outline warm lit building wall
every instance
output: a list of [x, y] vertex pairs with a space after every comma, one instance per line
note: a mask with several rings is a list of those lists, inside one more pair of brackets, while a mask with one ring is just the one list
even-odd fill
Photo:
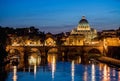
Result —
[[106, 45], [109, 46], [120, 46], [120, 39], [117, 37], [111, 38], [113, 37], [107, 37], [109, 38], [105, 38]]
[[67, 45], [75, 45], [80, 46], [84, 44], [84, 36], [76, 35], [70, 35], [66, 40], [64, 44]]
[[103, 37], [116, 37], [117, 35], [117, 34], [116, 30], [103, 30], [101, 34]]
[[40, 38], [32, 39], [31, 37], [31, 39], [27, 36], [20, 36], [16, 37], [11, 37], [11, 45], [14, 46], [39, 46], [44, 45], [40, 42]]
[[25, 40], [25, 44], [23, 45], [28, 46], [42, 46], [43, 44], [39, 41], [41, 40]]
[[56, 41], [52, 38], [50, 37], [46, 39], [45, 42], [45, 46], [56, 46]]

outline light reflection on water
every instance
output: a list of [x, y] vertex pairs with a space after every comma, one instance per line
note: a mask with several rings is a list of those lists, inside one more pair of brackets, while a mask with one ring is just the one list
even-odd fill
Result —
[[13, 66], [13, 81], [17, 81], [17, 66]]
[[56, 54], [51, 54], [53, 55], [49, 54], [48, 57], [48, 64], [50, 65], [52, 73], [52, 79], [54, 79], [54, 77], [56, 69], [56, 57], [57, 59]]
[[[10, 72], [8, 76], [7, 81], [22, 81], [26, 80], [31, 81], [119, 81], [120, 79], [120, 71], [115, 70], [115, 68], [112, 68], [105, 64], [101, 63], [82, 64], [81, 65], [81, 60], [82, 58], [73, 59], [66, 61], [63, 62], [59, 60], [58, 62], [58, 58], [56, 54], [49, 54], [47, 60], [47, 62], [44, 66], [43, 63], [40, 63], [40, 65], [38, 66], [35, 64], [31, 66], [28, 67], [28, 70], [27, 70], [23, 72], [24, 71], [18, 71], [17, 73], [17, 67], [14, 67], [12, 72]], [[42, 60], [40, 61], [42, 62]]]
[[91, 71], [92, 74], [91, 75], [92, 79], [91, 77], [92, 80], [90, 81], [95, 81], [95, 66], [96, 65], [92, 64]]
[[87, 67], [86, 65], [85, 68], [84, 75], [82, 76], [84, 76], [83, 80], [86, 81], [88, 80], [87, 76], [88, 78]]
[[118, 81], [120, 81], [120, 70], [118, 73]]
[[75, 65], [74, 60], [72, 60], [71, 69], [71, 73], [72, 81], [74, 81], [74, 77], [75, 69]]

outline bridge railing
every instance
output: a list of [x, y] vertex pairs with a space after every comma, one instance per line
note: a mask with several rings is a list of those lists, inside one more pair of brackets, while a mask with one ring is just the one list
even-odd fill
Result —
[[[58, 45], [52, 46], [53, 45], [49, 46], [41, 44], [13, 44], [10, 46], [17, 46], [15, 47], [19, 46], [17, 47], [22, 46], [41, 46], [50, 47], [54, 47], [58, 46], [59, 47]], [[59, 45], [62, 46], [103, 46], [103, 43], [101, 42], [97, 43], [93, 43], [80, 45]]]

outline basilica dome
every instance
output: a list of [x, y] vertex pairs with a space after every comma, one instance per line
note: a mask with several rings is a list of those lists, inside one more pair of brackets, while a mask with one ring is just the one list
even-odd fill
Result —
[[[90, 41], [96, 37], [97, 37], [97, 31], [95, 29], [91, 28], [86, 18], [84, 17], [86, 16], [82, 16], [81, 20], [79, 22], [78, 26], [71, 31], [71, 35], [74, 35], [72, 34], [77, 35], [83, 35], [84, 37], [84, 43], [82, 44], [90, 44], [91, 42]], [[74, 45], [76, 43], [75, 41]], [[80, 41], [79, 39], [78, 41]], [[76, 40], [76, 39], [75, 38], [75, 40]]]

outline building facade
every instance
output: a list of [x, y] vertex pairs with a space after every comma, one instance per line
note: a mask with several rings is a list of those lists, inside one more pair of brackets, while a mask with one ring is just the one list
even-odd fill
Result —
[[81, 46], [84, 45], [84, 36], [79, 34], [80, 35], [74, 34], [73, 35], [69, 35], [66, 39], [66, 42], [65, 40], [64, 45], [68, 45], [73, 46], [73, 45], [77, 46]]
[[50, 37], [46, 39], [45, 42], [45, 46], [56, 46], [56, 41], [54, 40], [55, 39]]

